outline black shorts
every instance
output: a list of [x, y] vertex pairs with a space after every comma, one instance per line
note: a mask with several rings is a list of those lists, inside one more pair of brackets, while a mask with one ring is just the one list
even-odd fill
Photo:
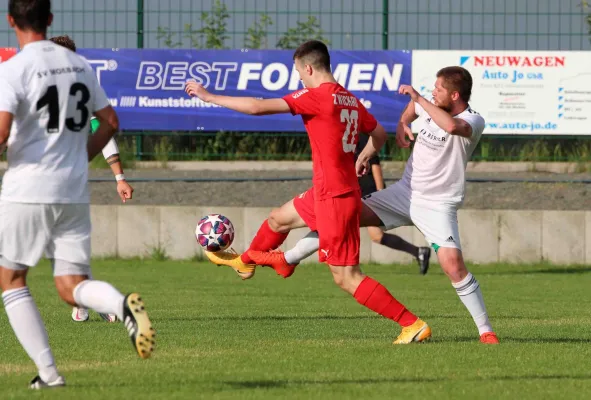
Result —
[[377, 191], [377, 189], [373, 175], [365, 175], [361, 177], [360, 177], [358, 181], [361, 189], [361, 193], [362, 197], [375, 192]]

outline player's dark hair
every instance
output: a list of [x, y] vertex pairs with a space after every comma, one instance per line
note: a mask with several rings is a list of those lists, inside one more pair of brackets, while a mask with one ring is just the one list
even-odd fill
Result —
[[316, 69], [330, 72], [330, 57], [327, 46], [323, 42], [316, 40], [310, 40], [300, 45], [295, 51], [293, 57], [294, 60], [298, 59], [304, 63], [310, 65]]
[[465, 68], [457, 66], [451, 66], [440, 69], [436, 74], [437, 78], [442, 77], [443, 79], [443, 86], [450, 91], [457, 91], [463, 101], [467, 103], [471, 96], [473, 81], [471, 74]]
[[74, 52], [76, 52], [76, 46], [74, 41], [67, 35], [62, 35], [64, 36], [59, 36], [48, 39], [58, 45], [62, 46]]
[[30, 30], [39, 33], [45, 33], [48, 27], [51, 14], [51, 0], [9, 0], [8, 13], [14, 20], [17, 27], [22, 30]]

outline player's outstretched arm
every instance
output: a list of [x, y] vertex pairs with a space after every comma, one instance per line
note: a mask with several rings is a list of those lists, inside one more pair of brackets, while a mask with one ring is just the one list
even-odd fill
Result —
[[292, 113], [286, 101], [280, 98], [276, 99], [259, 99], [252, 97], [238, 97], [219, 95], [213, 94], [209, 92], [200, 84], [194, 81], [187, 81], [185, 88], [186, 93], [193, 97], [197, 97], [206, 102], [211, 103], [242, 113], [250, 115], [265, 115], [285, 113]]
[[449, 113], [433, 104], [418, 93], [412, 86], [406, 85], [401, 85], [399, 89], [399, 93], [409, 95], [413, 101], [420, 105], [439, 127], [451, 134], [470, 138], [472, 134], [472, 127], [465, 121], [461, 119], [452, 117]]
[[113, 107], [110, 105], [93, 113], [99, 122], [99, 126], [95, 133], [89, 138], [87, 147], [89, 162], [106, 146], [109, 141], [119, 130], [119, 122], [118, 117]]

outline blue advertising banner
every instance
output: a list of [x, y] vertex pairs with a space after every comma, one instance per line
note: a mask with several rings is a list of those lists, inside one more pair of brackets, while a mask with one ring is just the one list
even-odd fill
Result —
[[[182, 50], [122, 49], [80, 49], [79, 53], [88, 59], [95, 71], [112, 104], [118, 112], [122, 129], [126, 130], [243, 131], [305, 131], [300, 117], [288, 114], [258, 117], [245, 115], [191, 98], [184, 91], [184, 84], [190, 78], [202, 83], [212, 92], [226, 95], [268, 98], [280, 97], [302, 88], [297, 71], [293, 68], [292, 51], [268, 50]], [[411, 51], [331, 51], [332, 72], [342, 85], [356, 95], [389, 132], [394, 132], [399, 117], [409, 98], [397, 94], [399, 84], [411, 84]]]

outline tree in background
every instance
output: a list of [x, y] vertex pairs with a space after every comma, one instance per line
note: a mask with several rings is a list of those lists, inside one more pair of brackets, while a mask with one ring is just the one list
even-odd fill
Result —
[[[225, 42], [229, 37], [227, 34], [227, 21], [230, 16], [226, 5], [219, 0], [216, 0], [211, 11], [207, 12], [202, 12], [200, 17], [201, 23], [201, 28], [195, 30], [192, 24], [185, 24], [184, 27], [182, 37], [188, 40], [192, 48], [199, 49], [227, 49]], [[183, 42], [173, 39], [174, 33], [168, 28], [158, 27], [157, 35], [157, 39], [163, 42], [166, 47], [173, 48], [182, 47]]]
[[[229, 39], [228, 32], [228, 20], [230, 16], [226, 5], [220, 0], [216, 0], [209, 12], [202, 12], [200, 17], [201, 25], [200, 29], [195, 29], [192, 24], [185, 24], [181, 38], [174, 37], [180, 33], [174, 33], [167, 27], [158, 27], [156, 38], [169, 48], [179, 48], [183, 46], [186, 40], [190, 43], [190, 47], [196, 49], [227, 49], [225, 42]], [[329, 40], [324, 36], [324, 32], [321, 28], [319, 20], [313, 16], [308, 16], [307, 21], [297, 21], [296, 26], [288, 29], [277, 41], [275, 48], [282, 49], [294, 49], [303, 42], [314, 39], [330, 44]], [[268, 36], [268, 28], [274, 24], [272, 18], [267, 14], [262, 14], [247, 30], [244, 40], [244, 47], [250, 49], [269, 49]]]
[[294, 49], [302, 43], [308, 40], [318, 40], [323, 42], [328, 45], [330, 44], [329, 40], [323, 36], [324, 33], [320, 26], [320, 23], [317, 18], [313, 16], [309, 16], [307, 21], [303, 22], [298, 21], [297, 26], [293, 28], [289, 28], [279, 40], [276, 45], [277, 48], [282, 49]]
[[268, 30], [269, 26], [274, 25], [271, 17], [266, 14], [262, 14], [259, 20], [254, 22], [248, 29], [245, 38], [244, 43], [244, 47], [250, 49], [264, 49], [268, 48]]
[[591, 5], [589, 1], [581, 1], [580, 5], [584, 13], [586, 13], [586, 21], [588, 25], [588, 32], [591, 36]]

